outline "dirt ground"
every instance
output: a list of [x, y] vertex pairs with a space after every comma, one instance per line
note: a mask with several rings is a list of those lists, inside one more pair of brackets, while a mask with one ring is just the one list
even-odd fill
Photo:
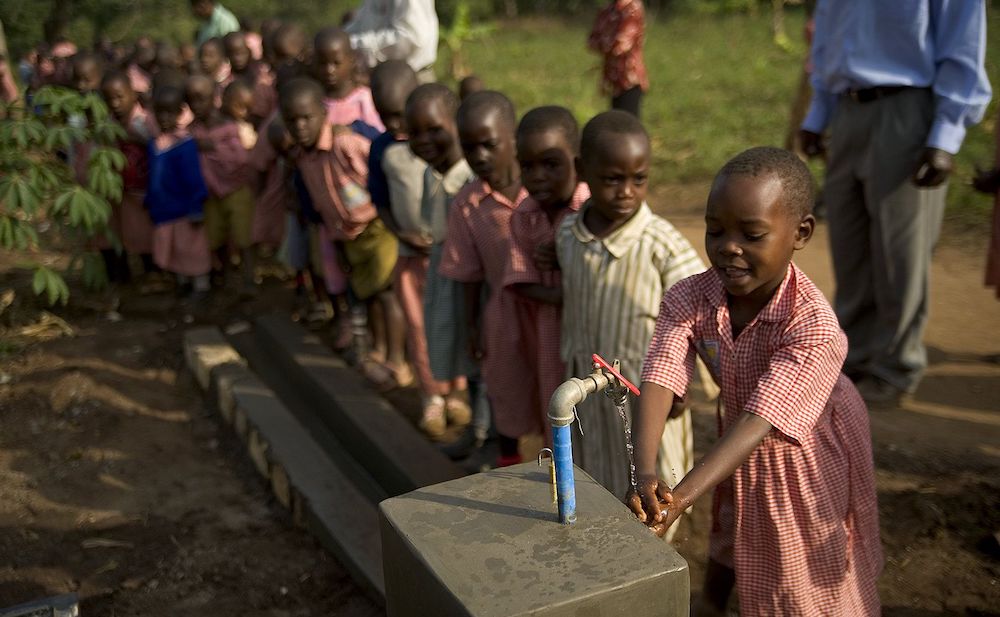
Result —
[[[207, 406], [183, 366], [180, 342], [185, 325], [169, 295], [143, 296], [129, 288], [122, 293], [121, 320], [110, 320], [100, 299], [76, 297], [76, 307], [58, 312], [75, 333], [45, 341], [8, 336], [0, 338], [0, 607], [70, 591], [80, 594], [83, 615], [343, 615], [351, 617], [380, 614], [314, 540], [294, 527], [257, 478], [236, 441]], [[931, 323], [927, 335], [932, 365], [918, 393], [900, 409], [871, 412], [886, 564], [880, 585], [886, 615], [921, 617], [941, 615], [1000, 615], [1000, 488], [1000, 365], [986, 361], [985, 355], [1000, 353], [1000, 304], [980, 284], [983, 239], [962, 237], [946, 240], [935, 259]], [[698, 590], [705, 560], [709, 509], [706, 501], [684, 522], [675, 544], [691, 565], [693, 589]], [[224, 326], [261, 310], [288, 308], [292, 300], [286, 288], [272, 281], [261, 300], [240, 304], [229, 298], [215, 303], [208, 319]], [[798, 261], [829, 295], [833, 284], [823, 227]], [[16, 256], [0, 255], [0, 288], [27, 294], [25, 272], [15, 269]], [[703, 453], [714, 438], [714, 409], [702, 404], [696, 408], [696, 449]], [[697, 215], [672, 213], [675, 224], [699, 247], [702, 231]], [[390, 397], [395, 402], [413, 398], [404, 392]], [[60, 324], [52, 322], [45, 332], [57, 332]]]

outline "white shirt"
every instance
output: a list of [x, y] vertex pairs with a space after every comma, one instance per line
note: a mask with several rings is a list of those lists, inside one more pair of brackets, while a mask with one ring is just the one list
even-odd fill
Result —
[[439, 26], [433, 0], [365, 0], [345, 29], [351, 36], [352, 47], [361, 52], [370, 69], [382, 61], [393, 59], [405, 60], [417, 72], [433, 64], [436, 59], [438, 42]]

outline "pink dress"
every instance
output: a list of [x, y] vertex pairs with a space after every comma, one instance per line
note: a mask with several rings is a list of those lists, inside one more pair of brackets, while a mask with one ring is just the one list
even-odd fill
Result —
[[342, 99], [335, 99], [327, 98], [325, 102], [327, 113], [327, 120], [332, 123], [347, 126], [355, 121], [360, 120], [375, 128], [380, 132], [384, 132], [385, 128], [375, 108], [370, 88], [363, 86], [358, 86]]
[[150, 254], [152, 249], [153, 223], [144, 204], [148, 171], [148, 156], [146, 143], [157, 135], [159, 131], [152, 114], [147, 112], [137, 103], [130, 113], [125, 129], [130, 139], [119, 143], [119, 147], [126, 156], [126, 166], [123, 170], [123, 197], [120, 206], [112, 209], [112, 228], [119, 237], [126, 252], [134, 254]]
[[288, 205], [296, 197], [290, 194], [288, 186], [288, 168], [280, 158], [267, 137], [270, 124], [278, 118], [276, 110], [261, 126], [256, 144], [249, 154], [249, 167], [258, 174], [264, 174], [257, 197], [252, 228], [252, 241], [256, 244], [261, 244], [276, 249], [280, 247], [284, 239]]
[[213, 150], [199, 152], [203, 176], [211, 198], [223, 198], [250, 184], [252, 178], [248, 152], [243, 146], [240, 138], [239, 127], [235, 121], [228, 120], [211, 127], [195, 120], [189, 127], [191, 135], [197, 140], [208, 139], [216, 145]]
[[[524, 395], [522, 405], [538, 417], [550, 444], [550, 425], [546, 418], [549, 401], [554, 391], [565, 379], [565, 365], [560, 356], [560, 335], [562, 307], [534, 301], [512, 293], [517, 326], [522, 346], [518, 355], [524, 362], [512, 363], [511, 370], [521, 370], [521, 391]], [[528, 283], [561, 289], [561, 274], [560, 270], [544, 271], [537, 269], [532, 256], [536, 248], [547, 243], [554, 244], [559, 224], [567, 213], [577, 211], [591, 195], [586, 183], [579, 183], [571, 198], [568, 206], [552, 221], [533, 198], [528, 197], [512, 215], [511, 226], [510, 253], [503, 279], [504, 286]]]
[[522, 187], [513, 202], [498, 191], [493, 191], [483, 180], [477, 180], [464, 187], [456, 196], [449, 211], [446, 239], [438, 271], [441, 276], [460, 282], [484, 282], [491, 292], [482, 313], [481, 328], [483, 358], [482, 371], [493, 413], [496, 428], [502, 436], [513, 437], [542, 432], [542, 423], [532, 405], [526, 405], [526, 400], [534, 400], [534, 393], [522, 385], [523, 371], [516, 366], [520, 361], [521, 333], [511, 326], [516, 318], [513, 292], [504, 288], [504, 274], [510, 255], [511, 217], [529, 195]]
[[642, 378], [683, 396], [694, 372], [696, 355], [700, 356], [721, 388], [720, 436], [745, 412], [760, 416], [774, 427], [736, 472], [715, 490], [710, 551], [712, 558], [735, 569], [741, 616], [800, 615], [880, 615], [877, 580], [883, 565], [868, 412], [853, 384], [841, 372], [848, 343], [828, 302], [806, 275], [793, 264], [770, 302], [734, 340], [725, 291], [714, 268], [671, 286], [664, 296]]

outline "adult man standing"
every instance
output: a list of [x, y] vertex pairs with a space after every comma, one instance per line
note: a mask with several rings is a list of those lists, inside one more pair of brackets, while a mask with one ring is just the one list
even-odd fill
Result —
[[344, 28], [351, 36], [352, 47], [360, 52], [369, 69], [384, 60], [397, 59], [406, 61], [417, 74], [419, 82], [424, 83], [434, 82], [433, 66], [437, 56], [439, 24], [433, 0], [365, 0]]
[[814, 96], [800, 132], [804, 151], [813, 157], [825, 151], [821, 133], [830, 128], [827, 178], [824, 190], [837, 288], [834, 307], [851, 346], [844, 366], [869, 404], [897, 404], [903, 394], [915, 391], [927, 363], [922, 337], [927, 320], [930, 258], [940, 230], [945, 204], [947, 179], [968, 127], [980, 121], [992, 94], [984, 69], [986, 26], [984, 0], [818, 0], [815, 17], [815, 34], [812, 49]]
[[191, 0], [192, 13], [199, 19], [200, 24], [195, 37], [196, 43], [199, 47], [206, 41], [213, 38], [221, 38], [232, 32], [236, 32], [240, 30], [239, 22], [235, 15], [215, 0]]

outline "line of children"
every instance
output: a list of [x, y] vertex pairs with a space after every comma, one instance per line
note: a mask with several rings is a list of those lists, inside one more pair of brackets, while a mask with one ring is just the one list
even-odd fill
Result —
[[[113, 72], [100, 81], [100, 63], [83, 54], [73, 60], [71, 74], [82, 91], [100, 85], [115, 120], [127, 128], [126, 196], [115, 212], [127, 252], [151, 252], [157, 265], [203, 296], [209, 290], [210, 250], [241, 249], [247, 285], [252, 285], [251, 240], [292, 247], [291, 232], [274, 232], [285, 210], [310, 223], [316, 252], [343, 268], [351, 305], [368, 314], [375, 350], [365, 358], [382, 366], [388, 381], [405, 384], [408, 358], [415, 366], [423, 398], [420, 425], [432, 438], [469, 421], [469, 444], [483, 448], [495, 431], [498, 452], [482, 449], [474, 464], [505, 465], [519, 461], [518, 439], [545, 431], [547, 398], [562, 379], [590, 373], [592, 353], [621, 361], [625, 376], [644, 381], [634, 420], [638, 487], [631, 492], [621, 423], [607, 398], [591, 397], [577, 409], [587, 432], [575, 441], [575, 461], [631, 507], [657, 533], [669, 535], [682, 511], [713, 488], [715, 520], [703, 612], [723, 611], [735, 580], [743, 614], [878, 613], [874, 582], [881, 566], [870, 442], [863, 403], [840, 373], [845, 341], [828, 304], [790, 259], [813, 232], [809, 173], [791, 153], [772, 149], [752, 149], [726, 164], [708, 198], [706, 246], [713, 267], [708, 272], [689, 243], [645, 203], [651, 164], [650, 139], [636, 116], [616, 110], [598, 114], [580, 131], [570, 111], [553, 105], [532, 109], [518, 122], [511, 100], [468, 79], [464, 102], [443, 84], [418, 85], [412, 67], [390, 61], [374, 70], [371, 90], [361, 84], [345, 33], [335, 28], [320, 30], [308, 65], [301, 30], [287, 24], [266, 29], [262, 49], [272, 68], [255, 67], [239, 34], [223, 41], [233, 76], [217, 105], [218, 73], [188, 77], [167, 66], [151, 67], [155, 127], [150, 126], [127, 76]], [[701, 360], [721, 387], [720, 440], [699, 467], [693, 467], [690, 415], [682, 401]], [[126, 223], [143, 191], [152, 232]], [[254, 115], [257, 89], [270, 89], [280, 108]], [[141, 182], [142, 157], [134, 146], [146, 142], [147, 184]], [[180, 121], [185, 112], [194, 116], [189, 130]], [[215, 42], [201, 48], [211, 61]], [[408, 327], [409, 357], [401, 351]]]

